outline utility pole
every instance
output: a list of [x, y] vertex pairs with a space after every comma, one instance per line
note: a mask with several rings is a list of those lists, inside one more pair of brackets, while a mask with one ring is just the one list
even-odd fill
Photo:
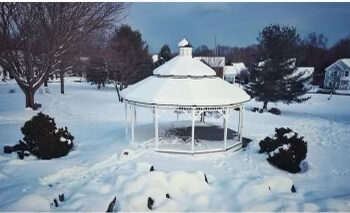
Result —
[[214, 56], [217, 56], [217, 48], [216, 35], [214, 37], [214, 46], [215, 44], [214, 49]]

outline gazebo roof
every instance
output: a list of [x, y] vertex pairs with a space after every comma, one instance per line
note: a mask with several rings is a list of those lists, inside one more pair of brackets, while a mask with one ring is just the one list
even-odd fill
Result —
[[122, 97], [130, 101], [144, 104], [183, 106], [224, 106], [233, 105], [246, 102], [250, 100], [250, 96], [245, 93], [245, 91], [217, 77], [195, 79], [191, 78], [170, 78], [151, 76], [125, 89], [121, 93]]
[[195, 77], [210, 76], [215, 76], [216, 72], [207, 65], [200, 61], [193, 58], [189, 56], [177, 56], [172, 59], [155, 69], [153, 72], [154, 75], [167, 76], [191, 76]]
[[121, 91], [121, 96], [128, 101], [138, 103], [149, 105], [182, 106], [220, 107], [225, 106], [238, 105], [250, 100], [250, 96], [242, 89], [231, 84], [216, 76], [215, 71], [199, 60], [193, 58], [191, 52], [181, 50], [188, 42], [187, 40], [183, 40], [179, 43], [180, 51], [180, 55], [177, 56], [154, 70], [153, 75]]

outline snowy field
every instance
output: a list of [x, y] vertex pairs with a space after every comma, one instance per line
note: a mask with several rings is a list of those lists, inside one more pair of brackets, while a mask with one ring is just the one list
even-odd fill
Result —
[[[58, 127], [67, 126], [74, 137], [75, 148], [68, 156], [52, 160], [36, 160], [33, 156], [20, 161], [15, 154], [0, 154], [0, 211], [106, 211], [110, 202], [116, 197], [115, 211], [149, 211], [147, 204], [149, 196], [154, 200], [153, 211], [350, 211], [350, 96], [334, 96], [328, 101], [328, 95], [312, 94], [310, 100], [302, 104], [276, 105], [282, 111], [282, 115], [278, 116], [267, 113], [260, 114], [248, 111], [252, 107], [259, 107], [263, 105], [252, 100], [247, 104], [244, 111], [243, 136], [253, 140], [246, 149], [237, 151], [232, 150], [225, 153], [195, 155], [164, 154], [154, 152], [152, 115], [148, 109], [138, 110], [137, 115], [136, 141], [130, 145], [129, 138], [124, 136], [124, 105], [117, 102], [117, 94], [112, 86], [100, 90], [86, 83], [74, 83], [71, 78], [66, 84], [66, 95], [59, 94], [59, 83], [49, 83], [50, 93], [36, 93], [36, 102], [41, 103], [43, 112], [55, 118]], [[266, 154], [258, 154], [260, 140], [269, 135], [273, 135], [275, 127], [289, 127], [303, 136], [308, 143], [308, 151], [304, 171], [298, 174], [291, 174], [275, 168], [266, 162]], [[22, 136], [20, 129], [26, 121], [38, 112], [24, 109], [24, 95], [14, 82], [5, 83], [0, 82], [0, 148], [7, 144], [15, 145]], [[160, 118], [161, 128], [176, 121], [176, 114], [167, 112]], [[233, 130], [237, 130], [238, 113], [234, 112], [231, 117], [229, 125]], [[53, 200], [63, 193], [65, 198], [63, 202], [58, 202], [58, 207], [52, 206]], [[222, 120], [211, 118], [208, 122], [222, 124]], [[294, 183], [297, 193], [291, 193], [291, 187]], [[155, 172], [150, 172], [150, 166], [154, 166]], [[15, 89], [15, 93], [10, 94], [9, 89]], [[276, 106], [270, 103], [269, 107]]]

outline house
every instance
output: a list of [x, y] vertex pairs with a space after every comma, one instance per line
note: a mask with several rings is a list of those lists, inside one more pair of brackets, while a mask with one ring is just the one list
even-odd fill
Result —
[[350, 90], [350, 58], [346, 58], [344, 59], [340, 59], [335, 62], [329, 66], [325, 69], [324, 88], [340, 90]]
[[209, 66], [213, 69], [214, 69], [217, 75], [218, 76], [222, 78], [223, 76], [223, 70], [225, 66], [225, 57], [220, 57], [214, 56], [210, 57], [198, 56], [193, 58], [199, 60], [203, 62]]
[[233, 63], [230, 65], [226, 65], [223, 70], [223, 76], [224, 80], [229, 81], [227, 82], [235, 83], [235, 80], [238, 75], [242, 72], [247, 70], [247, 68], [244, 63], [240, 62], [238, 63]]

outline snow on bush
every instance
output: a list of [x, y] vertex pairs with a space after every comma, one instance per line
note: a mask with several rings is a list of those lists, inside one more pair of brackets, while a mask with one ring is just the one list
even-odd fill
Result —
[[267, 160], [273, 165], [281, 169], [292, 173], [296, 173], [301, 171], [300, 165], [302, 161], [306, 158], [307, 148], [307, 142], [303, 140], [303, 137], [297, 135], [299, 134], [295, 132], [288, 128], [275, 128], [275, 137], [273, 138], [267, 137], [259, 142], [260, 147], [260, 153], [267, 152], [268, 156]]
[[30, 120], [25, 123], [21, 130], [24, 136], [22, 141], [21, 139], [18, 144], [12, 147], [8, 146], [4, 146], [4, 152], [8, 153], [16, 151], [20, 159], [23, 159], [24, 157], [29, 155], [29, 153], [35, 156], [39, 159], [49, 159], [61, 157], [67, 155], [73, 147], [73, 140], [74, 138], [71, 134], [67, 129], [67, 127], [63, 128], [57, 128], [54, 119], [40, 112], [36, 115]]

